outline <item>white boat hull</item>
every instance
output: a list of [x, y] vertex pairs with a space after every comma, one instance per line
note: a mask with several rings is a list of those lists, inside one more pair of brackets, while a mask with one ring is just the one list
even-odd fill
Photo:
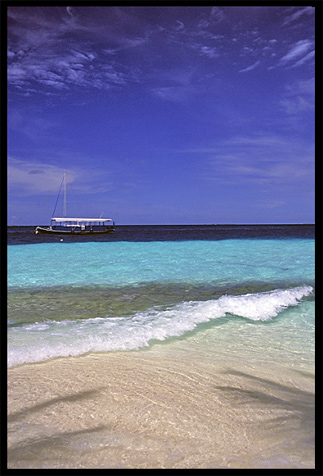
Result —
[[106, 234], [113, 233], [115, 232], [115, 228], [111, 226], [112, 227], [108, 227], [103, 230], [84, 230], [80, 228], [70, 229], [66, 230], [58, 229], [54, 229], [50, 227], [42, 227], [38, 226], [35, 230], [35, 233], [45, 234], [66, 235], [85, 235]]

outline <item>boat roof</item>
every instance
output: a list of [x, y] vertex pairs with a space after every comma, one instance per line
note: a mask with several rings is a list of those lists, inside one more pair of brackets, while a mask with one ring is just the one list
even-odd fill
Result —
[[84, 218], [58, 217], [52, 217], [51, 220], [53, 221], [64, 222], [62, 221], [69, 222], [73, 222], [77, 221], [78, 222], [82, 221], [87, 222], [99, 222], [112, 221], [112, 219], [110, 218]]

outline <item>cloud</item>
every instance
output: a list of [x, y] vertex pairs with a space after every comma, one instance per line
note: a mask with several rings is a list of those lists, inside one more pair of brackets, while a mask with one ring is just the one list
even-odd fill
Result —
[[194, 43], [194, 39], [204, 32], [210, 42], [223, 37], [211, 31], [201, 30], [200, 18], [205, 14], [205, 28], [214, 26], [224, 18], [223, 11], [217, 7], [201, 9], [202, 15], [197, 17], [195, 27], [186, 27], [185, 15], [177, 16], [182, 9], [174, 9], [176, 15], [172, 23], [173, 27], [169, 27], [168, 9], [161, 10], [166, 15], [157, 16], [146, 10], [145, 20], [141, 15], [142, 8], [84, 8], [68, 6], [69, 7], [51, 9], [52, 15], [48, 14], [49, 9], [32, 7], [28, 9], [21, 7], [9, 8], [8, 47], [8, 84], [14, 86], [23, 93], [32, 93], [37, 87], [42, 91], [58, 92], [78, 87], [104, 89], [124, 87], [134, 82], [143, 81], [149, 69], [167, 70], [168, 65], [157, 65], [155, 58], [164, 56], [171, 62], [181, 59], [182, 52], [191, 49], [195, 48], [199, 55], [213, 59], [219, 56], [219, 51], [211, 44]]
[[253, 65], [250, 66], [240, 70], [239, 73], [242, 73], [250, 71], [256, 68], [260, 63], [260, 61], [256, 61]]
[[[40, 86], [54, 90], [71, 89], [76, 86], [106, 89], [123, 85], [130, 81], [136, 80], [134, 72], [127, 66], [108, 59], [103, 49], [98, 46], [97, 34], [102, 32], [100, 24], [92, 26], [84, 23], [84, 19], [79, 19], [79, 14], [83, 10], [69, 7], [65, 9], [52, 9], [52, 15], [47, 15], [43, 8], [9, 8], [8, 47], [8, 84], [15, 86], [20, 90], [26, 92], [34, 91], [36, 86]], [[145, 42], [147, 38], [133, 38], [127, 41], [127, 48]], [[109, 52], [109, 47], [104, 49]], [[9, 22], [14, 19], [14, 23]], [[74, 14], [75, 10], [78, 15]]]
[[72, 193], [86, 195], [91, 194], [104, 193], [113, 189], [113, 185], [106, 170], [79, 168], [69, 168], [53, 165], [48, 163], [32, 161], [27, 161], [9, 157], [8, 162], [8, 189], [9, 193], [13, 192], [18, 196], [34, 196], [47, 194], [52, 195], [57, 195], [66, 169], [67, 174], [67, 182], [68, 188]]
[[314, 45], [312, 41], [307, 39], [304, 39], [299, 41], [291, 47], [289, 51], [284, 56], [280, 58], [279, 63], [281, 65], [285, 65], [292, 62], [296, 60], [300, 61], [300, 56], [304, 61], [305, 55], [307, 55], [310, 49], [314, 48]]
[[293, 67], [297, 67], [302, 65], [306, 62], [311, 60], [315, 58], [315, 51], [313, 50], [310, 52], [301, 59], [296, 62], [293, 66]]
[[72, 12], [73, 8], [72, 10], [72, 7], [68, 7], [70, 6], [66, 7], [66, 10], [69, 15], [73, 18], [74, 18], [74, 16]]
[[35, 56], [27, 53], [21, 58], [13, 58], [8, 65], [8, 83], [20, 87], [30, 88], [36, 83], [42, 86], [49, 86], [57, 90], [68, 89], [75, 86], [86, 87], [93, 87], [101, 89], [107, 89], [125, 84], [130, 79], [134, 79], [128, 71], [123, 70], [114, 63], [104, 62], [101, 59], [97, 60], [95, 53], [91, 51], [85, 51], [73, 50], [70, 52], [62, 52], [61, 54], [51, 55], [39, 53]]
[[[8, 163], [8, 187], [9, 191], [13, 189], [21, 195], [34, 195], [46, 193], [58, 193], [59, 187], [64, 173], [64, 169], [53, 165], [34, 162], [28, 162], [13, 158], [9, 158]], [[73, 181], [75, 178], [75, 174], [69, 170], [69, 181]]]
[[285, 87], [286, 90], [289, 95], [300, 95], [298, 94], [310, 96], [314, 101], [315, 87], [315, 79], [314, 77], [307, 80], [303, 80], [295, 81]]
[[212, 147], [192, 150], [191, 152], [200, 157], [201, 168], [200, 175], [203, 180], [214, 182], [220, 185], [238, 185], [245, 183], [259, 187], [287, 186], [298, 187], [302, 184], [311, 181], [314, 176], [314, 152], [313, 147], [309, 148], [296, 138], [286, 138], [275, 134], [269, 135], [256, 134], [236, 137]]
[[219, 56], [219, 53], [216, 47], [201, 46], [200, 51], [201, 54], [206, 56], [210, 58], [215, 58]]
[[191, 95], [194, 91], [190, 86], [181, 85], [183, 86], [169, 86], [153, 88], [152, 87], [151, 91], [154, 95], [164, 100], [175, 102], [181, 102], [187, 99], [187, 97]]
[[314, 14], [315, 10], [313, 7], [309, 6], [310, 7], [300, 8], [298, 9], [286, 17], [286, 18], [283, 23], [283, 26], [289, 25], [299, 19], [301, 16], [306, 15], [310, 16]]
[[305, 111], [311, 110], [313, 111], [314, 110], [314, 106], [312, 102], [301, 96], [297, 96], [292, 98], [287, 98], [281, 101], [281, 105], [286, 111], [288, 115], [295, 115]]
[[280, 103], [282, 107], [288, 115], [296, 115], [306, 111], [314, 111], [315, 103], [315, 80], [316, 79], [312, 78], [308, 80], [295, 81], [291, 84], [287, 85], [285, 88], [284, 96]]
[[218, 7], [212, 7], [211, 13], [210, 17], [212, 21], [218, 22], [221, 21], [225, 18], [225, 14], [224, 14], [223, 10], [222, 10]]
[[185, 26], [183, 22], [178, 20], [176, 20], [176, 23], [175, 28], [177, 31], [182, 30], [186, 27]]
[[[173, 100], [184, 99], [191, 91], [208, 85], [206, 79], [212, 74], [221, 75], [221, 64], [217, 59], [236, 65], [240, 74], [251, 72], [264, 62], [269, 70], [277, 67], [277, 58], [281, 58], [278, 65], [288, 67], [296, 67], [311, 61], [314, 55], [314, 42], [309, 39], [303, 39], [292, 45], [283, 54], [279, 51], [285, 44], [271, 35], [267, 38], [260, 26], [255, 27], [255, 18], [268, 14], [265, 8], [196, 7], [196, 15], [185, 13], [191, 9], [179, 8], [148, 9], [128, 7], [70, 7], [52, 8], [50, 16], [47, 8], [27, 7], [9, 7], [8, 50], [8, 84], [15, 87], [20, 94], [29, 95], [35, 92], [55, 95], [75, 89], [124, 89], [136, 83], [143, 85], [143, 91], [151, 92], [163, 99]], [[182, 66], [187, 67], [188, 62], [195, 75], [189, 86], [181, 87], [160, 79], [165, 72]], [[294, 24], [308, 11], [290, 9]], [[244, 58], [243, 64], [239, 58]]]
[[224, 12], [218, 7], [212, 7], [211, 11], [207, 18], [202, 18], [204, 19], [200, 20], [197, 26], [198, 30], [205, 30], [223, 21], [225, 17], [225, 16]]

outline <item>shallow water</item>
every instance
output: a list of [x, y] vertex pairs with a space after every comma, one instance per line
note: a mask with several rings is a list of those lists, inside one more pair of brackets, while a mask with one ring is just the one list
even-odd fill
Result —
[[314, 468], [314, 372], [295, 370], [277, 362], [270, 362], [271, 353], [260, 362], [244, 349], [247, 362], [238, 355], [239, 349], [229, 357], [227, 352], [217, 348], [216, 337], [208, 328], [187, 338], [153, 346], [144, 351], [119, 352], [53, 360], [38, 364], [18, 366], [9, 370], [10, 387], [9, 394], [9, 468], [249, 468]]

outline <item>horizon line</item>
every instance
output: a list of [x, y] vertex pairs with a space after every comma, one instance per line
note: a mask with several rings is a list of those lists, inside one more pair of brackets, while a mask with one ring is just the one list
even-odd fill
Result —
[[[199, 224], [193, 223], [189, 224], [185, 223], [167, 224], [116, 224], [116, 228], [118, 226], [274, 226], [294, 226], [315, 225], [315, 223], [306, 222], [298, 223], [288, 223], [282, 222], [280, 223], [207, 223]], [[28, 227], [39, 226], [41, 225], [33, 224], [26, 225], [10, 224], [12, 225], [7, 224], [7, 227], [16, 227], [23, 226]]]

